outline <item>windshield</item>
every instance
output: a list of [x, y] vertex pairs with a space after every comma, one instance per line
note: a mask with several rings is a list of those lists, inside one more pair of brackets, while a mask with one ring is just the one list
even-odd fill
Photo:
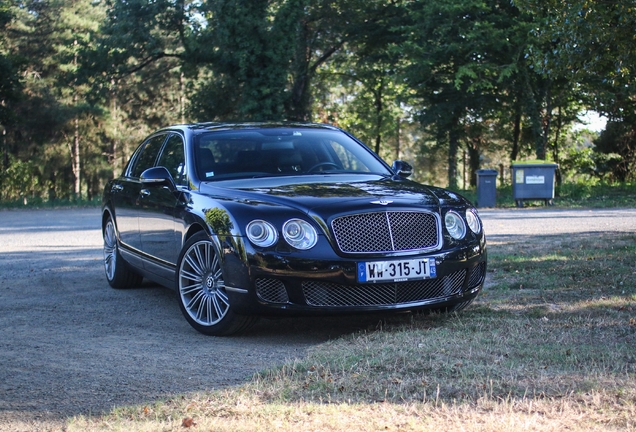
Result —
[[370, 151], [340, 131], [293, 128], [266, 128], [262, 129], [241, 129], [199, 133], [195, 138], [194, 147], [195, 159], [199, 178], [205, 181], [211, 181], [227, 179], [288, 175], [311, 175], [319, 173], [372, 173], [382, 175], [392, 175], [386, 166]]

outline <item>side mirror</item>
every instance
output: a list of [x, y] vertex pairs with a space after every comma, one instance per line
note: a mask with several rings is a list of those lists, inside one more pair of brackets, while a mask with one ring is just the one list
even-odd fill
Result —
[[396, 175], [402, 178], [406, 178], [410, 176], [412, 173], [413, 169], [411, 165], [406, 162], [399, 160], [395, 160], [392, 165], [392, 169]]
[[146, 186], [163, 186], [167, 187], [171, 190], [176, 190], [176, 185], [169, 171], [163, 166], [149, 168], [141, 173], [140, 179], [141, 183]]

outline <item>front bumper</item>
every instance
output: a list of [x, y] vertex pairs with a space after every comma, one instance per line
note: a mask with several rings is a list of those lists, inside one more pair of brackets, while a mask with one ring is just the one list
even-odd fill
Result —
[[436, 259], [437, 278], [399, 282], [357, 283], [356, 278], [357, 260], [322, 256], [315, 259], [308, 259], [297, 256], [273, 253], [261, 254], [244, 254], [242, 259], [237, 255], [226, 255], [225, 269], [227, 293], [234, 311], [241, 314], [277, 315], [284, 314], [301, 315], [410, 310], [450, 307], [469, 300], [477, 296], [483, 285], [486, 273], [486, 252], [485, 241], [448, 251], [411, 256], [407, 258], [427, 257]]

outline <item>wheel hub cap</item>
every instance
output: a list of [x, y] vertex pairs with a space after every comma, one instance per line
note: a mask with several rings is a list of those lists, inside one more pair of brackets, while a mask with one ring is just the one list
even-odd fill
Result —
[[205, 286], [207, 289], [209, 293], [213, 293], [216, 291], [215, 288], [215, 280], [213, 276], [212, 275], [208, 275], [205, 280]]

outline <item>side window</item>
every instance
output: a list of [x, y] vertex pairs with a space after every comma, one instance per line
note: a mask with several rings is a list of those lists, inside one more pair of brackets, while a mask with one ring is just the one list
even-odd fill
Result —
[[183, 140], [178, 134], [171, 134], [168, 139], [165, 145], [162, 153], [157, 164], [158, 166], [162, 166], [168, 169], [174, 180], [177, 185], [186, 186], [187, 182], [185, 170], [185, 161]]
[[130, 176], [133, 177], [140, 177], [141, 173], [147, 169], [153, 167], [157, 158], [158, 154], [165, 139], [166, 135], [158, 135], [147, 140], [140, 154], [135, 161], [133, 166], [131, 167]]

